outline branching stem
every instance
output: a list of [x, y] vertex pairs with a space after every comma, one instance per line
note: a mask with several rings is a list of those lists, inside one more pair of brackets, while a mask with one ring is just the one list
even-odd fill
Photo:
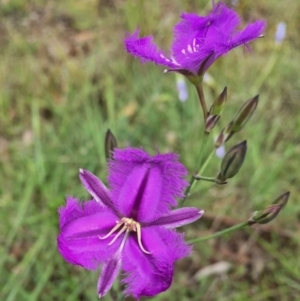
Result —
[[202, 82], [198, 83], [200, 84], [195, 85], [200, 102], [203, 112], [204, 120], [204, 124], [205, 126], [206, 122], [208, 116], [208, 112], [205, 99], [203, 91]]
[[232, 232], [250, 225], [252, 223], [246, 222], [240, 223], [238, 224], [223, 230], [207, 236], [205, 236], [191, 240], [188, 241], [188, 244], [195, 244], [204, 241], [219, 237], [227, 234]]

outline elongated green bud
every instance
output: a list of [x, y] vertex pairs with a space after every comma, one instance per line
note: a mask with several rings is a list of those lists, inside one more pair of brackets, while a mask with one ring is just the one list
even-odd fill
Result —
[[111, 159], [111, 153], [113, 149], [117, 147], [117, 141], [115, 137], [109, 129], [108, 129], [105, 136], [105, 152], [106, 158], [107, 160]]
[[210, 115], [221, 115], [223, 110], [226, 103], [227, 97], [227, 87], [225, 87], [221, 94], [219, 96], [214, 102], [209, 111]]
[[253, 224], [257, 223], [260, 224], [264, 224], [268, 223], [277, 217], [277, 216], [280, 212], [286, 205], [289, 198], [290, 192], [286, 192], [286, 193], [280, 196], [274, 201], [272, 205], [269, 206], [263, 210], [259, 211], [255, 211], [252, 216], [249, 220], [249, 224]]
[[247, 122], [252, 115], [256, 108], [258, 103], [259, 97], [259, 95], [256, 96], [248, 100], [240, 109], [237, 113], [232, 122], [232, 127], [231, 129], [232, 133], [235, 133], [241, 130]]
[[234, 177], [238, 172], [243, 164], [246, 155], [247, 149], [247, 142], [246, 140], [232, 147], [226, 154], [222, 161], [221, 165], [221, 169], [217, 177], [217, 179], [221, 182], [225, 182], [227, 178], [228, 179]]

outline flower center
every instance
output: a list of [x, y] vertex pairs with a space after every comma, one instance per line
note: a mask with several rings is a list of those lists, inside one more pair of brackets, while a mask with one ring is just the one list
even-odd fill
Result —
[[120, 235], [126, 231], [127, 237], [130, 232], [136, 232], [137, 234], [137, 238], [138, 244], [143, 253], [150, 254], [150, 252], [146, 251], [142, 244], [142, 238], [141, 227], [139, 223], [135, 221], [131, 218], [123, 217], [121, 220], [117, 221], [115, 226], [106, 235], [102, 237], [99, 236], [99, 239], [103, 240], [109, 237], [118, 230], [119, 230], [112, 240], [110, 241], [108, 245], [112, 245], [117, 239]]

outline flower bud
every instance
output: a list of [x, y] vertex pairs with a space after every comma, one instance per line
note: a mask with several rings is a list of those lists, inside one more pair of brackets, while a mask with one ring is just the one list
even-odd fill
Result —
[[210, 115], [206, 120], [205, 128], [205, 132], [208, 133], [212, 132], [211, 131], [215, 126], [220, 118], [220, 116], [218, 115]]
[[254, 212], [252, 216], [249, 220], [249, 224], [253, 224], [257, 223], [260, 224], [264, 224], [268, 223], [277, 217], [277, 216], [287, 203], [290, 193], [291, 192], [286, 192], [286, 193], [278, 197], [274, 202], [274, 203], [263, 210]]
[[232, 129], [231, 127], [232, 134], [237, 132], [241, 130], [247, 122], [252, 115], [256, 108], [258, 103], [259, 97], [258, 95], [248, 100], [240, 109], [237, 113], [232, 122]]
[[105, 136], [105, 152], [106, 158], [107, 160], [111, 159], [111, 153], [113, 149], [117, 147], [117, 141], [116, 139], [110, 130], [108, 129]]
[[209, 111], [210, 115], [218, 115], [220, 116], [224, 108], [227, 98], [227, 87], [225, 87], [221, 94], [219, 96], [214, 102]]
[[253, 215], [250, 220], [250, 223], [255, 224], [253, 223], [264, 224], [268, 223], [271, 221], [276, 218], [277, 214], [278, 215], [282, 208], [282, 205], [278, 205], [272, 205], [263, 210], [254, 212]]
[[234, 177], [237, 174], [241, 167], [244, 161], [246, 155], [247, 149], [247, 142], [246, 140], [231, 148], [226, 154], [222, 161], [221, 165], [221, 169], [217, 177], [218, 180], [222, 182], [226, 181], [226, 179]]
[[215, 145], [216, 148], [218, 148], [227, 141], [229, 140], [229, 139], [232, 135], [231, 129], [232, 125], [232, 122], [230, 122], [227, 126], [227, 127], [222, 130], [220, 134], [216, 140]]

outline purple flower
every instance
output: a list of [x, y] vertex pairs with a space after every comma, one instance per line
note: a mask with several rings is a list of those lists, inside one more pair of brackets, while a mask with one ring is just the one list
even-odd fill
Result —
[[81, 203], [76, 199], [68, 196], [66, 206], [59, 209], [60, 220], [59, 221], [61, 232], [58, 237], [58, 250], [67, 262], [92, 270], [102, 266], [102, 271], [98, 283], [98, 291], [99, 297], [104, 296], [111, 287], [121, 269], [126, 273], [123, 282], [126, 286], [125, 294], [130, 294], [137, 298], [141, 296], [152, 296], [168, 289], [172, 281], [174, 262], [190, 253], [191, 247], [186, 245], [182, 234], [176, 233], [175, 228], [192, 222], [202, 217], [203, 211], [196, 208], [184, 208], [172, 210], [169, 208], [177, 205], [175, 197], [182, 197], [187, 183], [183, 178], [186, 174], [186, 168], [177, 161], [177, 154], [161, 154], [151, 157], [145, 152], [139, 149], [128, 148], [123, 150], [115, 149], [113, 153], [113, 159], [110, 163], [108, 180], [111, 190], [107, 189], [103, 183], [93, 174], [85, 170], [80, 170], [80, 180], [94, 199]]
[[148, 61], [165, 66], [171, 71], [177, 71], [186, 75], [197, 75], [202, 76], [217, 58], [225, 54], [237, 46], [244, 45], [257, 38], [260, 37], [265, 27], [265, 21], [257, 21], [248, 25], [241, 32], [235, 29], [240, 25], [241, 21], [240, 17], [232, 10], [227, 8], [225, 4], [221, 2], [215, 5], [213, 1], [213, 9], [211, 13], [206, 16], [201, 16], [191, 13], [183, 13], [181, 16], [182, 21], [174, 27], [174, 39], [169, 58], [153, 43], [153, 36], [148, 36], [143, 38], [139, 38], [139, 29], [125, 39], [125, 46], [128, 52], [135, 56], [139, 56], [142, 62]]

